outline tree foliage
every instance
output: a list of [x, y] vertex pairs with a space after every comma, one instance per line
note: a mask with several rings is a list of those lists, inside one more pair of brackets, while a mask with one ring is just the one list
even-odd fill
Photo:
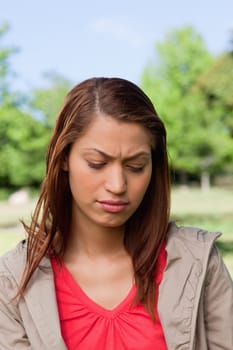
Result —
[[223, 166], [224, 161], [229, 158], [229, 153], [224, 150], [222, 146], [226, 144], [229, 151], [229, 140], [224, 123], [222, 123], [222, 119], [221, 111], [217, 105], [212, 109], [209, 108], [209, 101], [201, 90], [197, 88], [197, 82], [199, 77], [203, 77], [211, 65], [215, 62], [207, 50], [201, 37], [192, 27], [186, 27], [181, 29], [177, 29], [169, 32], [164, 41], [156, 46], [156, 60], [148, 64], [145, 69], [142, 76], [142, 86], [151, 98], [155, 106], [166, 125], [168, 133], [168, 146], [171, 162], [177, 174], [199, 174], [199, 177], [203, 179], [204, 175], [213, 174]]
[[198, 78], [197, 82], [197, 86], [200, 91], [204, 94], [209, 103], [209, 107], [212, 109], [218, 108], [221, 112], [223, 121], [225, 125], [232, 137], [233, 137], [233, 51], [231, 52], [227, 52], [218, 57], [211, 67], [203, 74]]
[[72, 86], [72, 82], [60, 75], [54, 72], [51, 72], [44, 74], [45, 79], [47, 83], [47, 87], [33, 90], [31, 96], [30, 101], [31, 113], [36, 117], [38, 116], [47, 128], [50, 130], [52, 129], [54, 125], [55, 119], [64, 101], [65, 96]]
[[[26, 97], [20, 96], [10, 89], [9, 79], [12, 75], [10, 64], [10, 58], [15, 53], [15, 49], [6, 47], [0, 45], [0, 143], [0, 186], [15, 188], [25, 186], [39, 186], [44, 175], [45, 167], [45, 156], [48, 142], [57, 112], [61, 105], [65, 95], [70, 85], [68, 81], [55, 74], [46, 75], [50, 86], [46, 89], [36, 89], [32, 92], [30, 97]], [[0, 42], [9, 29], [8, 25], [5, 24], [0, 27]]]
[[42, 163], [40, 150], [44, 148], [41, 136], [44, 130], [40, 122], [33, 120], [31, 116], [24, 113], [17, 109], [9, 106], [8, 108], [0, 109], [0, 121], [1, 125], [0, 130], [0, 183], [2, 186], [13, 187], [29, 186], [38, 185], [41, 181], [44, 171], [44, 155]]
[[11, 56], [17, 52], [18, 50], [16, 47], [3, 45], [1, 41], [8, 32], [10, 28], [8, 23], [3, 23], [0, 27], [0, 105], [7, 104], [11, 104], [16, 101], [15, 100], [15, 96], [12, 92], [10, 95], [10, 84], [9, 79], [13, 76], [13, 72], [11, 69], [10, 60]]

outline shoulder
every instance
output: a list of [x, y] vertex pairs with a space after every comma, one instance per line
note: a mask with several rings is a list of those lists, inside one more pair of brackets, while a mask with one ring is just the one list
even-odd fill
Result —
[[[6, 276], [12, 280], [18, 285], [20, 284], [25, 267], [27, 254], [27, 242], [28, 241], [24, 240], [17, 244], [17, 246], [0, 257], [0, 277], [1, 281]], [[40, 262], [37, 270], [45, 271], [50, 270], [51, 270], [51, 266], [50, 259], [46, 256], [44, 256]]]
[[16, 247], [7, 252], [3, 255], [0, 258], [0, 284], [1, 288], [6, 289], [15, 289], [19, 283], [21, 279], [23, 272], [25, 264], [26, 256], [26, 241], [22, 241], [18, 243]]
[[200, 228], [195, 227], [177, 226], [174, 222], [170, 223], [167, 235], [167, 243], [166, 247], [168, 259], [170, 263], [177, 261], [182, 262], [181, 266], [189, 264], [194, 264], [201, 266], [200, 270], [207, 270], [210, 261], [214, 260], [216, 262], [218, 251], [215, 245], [215, 240], [222, 234], [218, 232], [210, 232]]
[[200, 228], [194, 227], [177, 226], [173, 221], [169, 227], [167, 238], [167, 244], [166, 248], [168, 255], [168, 259], [170, 262], [180, 260], [185, 264], [187, 263], [194, 262], [202, 265], [201, 270], [206, 270], [206, 280], [207, 286], [214, 275], [221, 276], [225, 276], [229, 282], [230, 279], [232, 287], [232, 282], [227, 269], [226, 268], [219, 250], [215, 243], [217, 239], [221, 236], [221, 232], [210, 232]]
[[4, 254], [0, 257], [0, 273], [2, 273], [8, 270], [10, 270], [12, 265], [18, 266], [23, 264], [25, 263], [26, 255], [26, 241], [24, 240], [22, 241], [20, 241], [15, 247]]
[[222, 234], [219, 232], [210, 232], [201, 228], [195, 227], [183, 226], [179, 226], [172, 222], [171, 222], [168, 229], [167, 236], [167, 247], [169, 250], [169, 246], [173, 251], [176, 247], [178, 250], [186, 249], [184, 250], [189, 251], [198, 258], [207, 252], [210, 252], [215, 243], [216, 239]]
[[171, 222], [169, 225], [168, 232], [168, 240], [174, 240], [172, 239], [181, 240], [189, 244], [201, 244], [208, 244], [206, 245], [213, 243], [217, 238], [221, 236], [221, 232], [211, 232], [204, 229], [198, 227], [182, 226], [178, 226], [175, 222]]
[[[215, 286], [216, 284], [217, 286], [217, 282], [221, 282], [225, 280], [230, 287], [231, 287], [232, 303], [233, 303], [233, 282], [229, 272], [225, 265], [221, 255], [220, 252], [216, 246], [215, 244], [212, 249], [210, 254], [208, 268], [206, 282], [206, 287], [208, 287], [215, 278], [216, 280]], [[233, 308], [233, 304], [232, 305]]]

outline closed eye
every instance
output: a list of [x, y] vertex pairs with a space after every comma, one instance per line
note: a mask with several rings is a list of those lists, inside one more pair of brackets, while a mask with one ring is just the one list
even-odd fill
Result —
[[[142, 172], [144, 170], [145, 166], [146, 165], [135, 166], [137, 165], [126, 165], [126, 169], [127, 167], [131, 172], [138, 173]], [[90, 168], [95, 169], [101, 169], [108, 163], [104, 162], [92, 162], [88, 161], [87, 163]]]
[[139, 173], [143, 171], [145, 167], [145, 165], [141, 166], [135, 166], [129, 165], [127, 166], [129, 170], [135, 173]]
[[104, 167], [105, 164], [106, 166], [106, 163], [102, 162], [97, 162], [99, 163], [95, 162], [87, 162], [88, 166], [91, 168], [96, 169], [100, 169]]

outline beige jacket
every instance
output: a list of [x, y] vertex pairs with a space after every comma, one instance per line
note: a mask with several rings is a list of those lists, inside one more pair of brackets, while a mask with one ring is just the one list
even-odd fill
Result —
[[[158, 308], [167, 344], [169, 350], [233, 350], [233, 286], [232, 281], [214, 244], [215, 239], [221, 234], [209, 233], [196, 228], [178, 227], [172, 224], [169, 233], [169, 237], [167, 245], [167, 264], [160, 287]], [[16, 248], [3, 256], [0, 260], [0, 350], [65, 350], [66, 348], [61, 335], [55, 296], [52, 270], [49, 259], [44, 258], [31, 279], [23, 298], [14, 302], [9, 302], [15, 294], [22, 274], [25, 258], [25, 243], [20, 243]]]

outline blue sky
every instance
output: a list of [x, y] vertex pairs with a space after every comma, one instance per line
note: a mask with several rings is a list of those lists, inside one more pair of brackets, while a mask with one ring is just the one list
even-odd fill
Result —
[[9, 0], [0, 2], [0, 23], [7, 20], [11, 27], [10, 31], [4, 39], [5, 44], [19, 46], [20, 52], [12, 58], [12, 66], [18, 75], [15, 85], [18, 89], [27, 89], [44, 86], [43, 73], [49, 71], [55, 71], [76, 83], [91, 76], [119, 76], [140, 83], [140, 79], [143, 69], [149, 60], [154, 57], [155, 42], [163, 41], [168, 30], [192, 24], [204, 39], [208, 49], [216, 55], [227, 49], [229, 43], [230, 31], [233, 27], [233, 0], [197, 0], [193, 1], [183, 0], [164, 0], [160, 1], [152, 0], [100, 0], [96, 1], [62, 0], [42, 0], [38, 1], [26, 0]]

